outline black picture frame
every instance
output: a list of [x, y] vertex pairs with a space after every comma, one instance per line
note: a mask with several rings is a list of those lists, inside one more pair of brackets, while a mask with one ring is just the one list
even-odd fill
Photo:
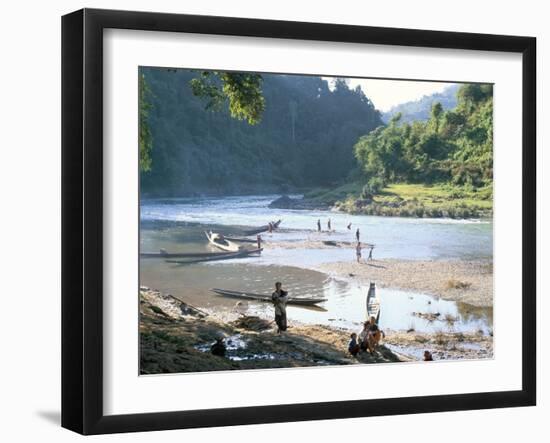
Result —
[[[62, 21], [62, 426], [82, 434], [96, 434], [311, 420], [525, 406], [536, 405], [536, 38], [526, 37], [386, 28], [158, 13], [85, 9], [63, 16]], [[103, 258], [103, 183], [103, 110], [103, 30], [108, 28], [307, 40], [508, 52], [521, 54], [523, 70], [522, 125], [522, 196], [522, 253], [522, 390], [512, 391], [332, 402], [165, 412], [107, 416], [103, 412], [103, 321], [102, 276]]]

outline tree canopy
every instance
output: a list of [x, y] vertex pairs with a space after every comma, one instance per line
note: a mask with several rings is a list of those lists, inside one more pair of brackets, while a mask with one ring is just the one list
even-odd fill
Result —
[[421, 183], [450, 182], [457, 185], [480, 187], [491, 183], [493, 171], [493, 104], [492, 84], [464, 84], [457, 90], [457, 108], [445, 111], [440, 103], [433, 104], [429, 120], [402, 124], [400, 113], [393, 117], [387, 126], [378, 128], [369, 134], [361, 137], [355, 146], [355, 155], [360, 164], [364, 178], [367, 182], [373, 179], [386, 182], [412, 182]]
[[207, 109], [212, 108], [216, 110], [220, 110], [225, 102], [228, 102], [229, 111], [231, 116], [240, 120], [245, 120], [250, 124], [256, 124], [260, 122], [262, 114], [265, 108], [265, 101], [263, 96], [261, 87], [262, 83], [262, 76], [258, 74], [244, 73], [234, 73], [215, 71], [202, 71], [199, 77], [193, 78], [190, 82], [191, 88], [194, 94], [199, 97], [203, 97], [208, 98]]
[[150, 91], [144, 77], [141, 73], [139, 76], [138, 88], [139, 100], [139, 138], [138, 142], [139, 146], [139, 165], [141, 171], [149, 171], [151, 168], [151, 160], [152, 138], [148, 121], [149, 113], [151, 109], [150, 98]]
[[140, 91], [140, 146], [149, 146], [147, 151], [150, 155], [149, 169], [142, 168], [141, 184], [144, 195], [186, 195], [200, 193], [234, 193], [281, 189], [286, 187], [323, 186], [344, 180], [357, 167], [353, 147], [359, 137], [382, 124], [379, 113], [360, 88], [350, 89], [345, 82], [336, 82], [331, 89], [326, 80], [315, 76], [283, 75], [210, 72], [197, 72], [180, 69], [171, 72], [162, 68], [142, 67], [139, 72], [148, 88], [149, 105], [144, 110], [145, 124], [149, 128], [151, 144], [142, 143], [142, 104]]

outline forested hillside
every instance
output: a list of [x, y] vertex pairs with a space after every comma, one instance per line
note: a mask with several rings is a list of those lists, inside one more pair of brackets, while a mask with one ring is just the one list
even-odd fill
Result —
[[208, 193], [226, 194], [285, 190], [297, 187], [330, 186], [347, 178], [351, 171], [357, 168], [353, 147], [359, 138], [382, 124], [380, 114], [359, 88], [350, 90], [344, 81], [337, 81], [332, 89], [321, 77], [286, 75], [262, 75], [260, 85], [265, 107], [257, 124], [234, 118], [226, 107], [219, 109], [207, 108], [207, 100], [193, 93], [191, 81], [199, 74], [186, 70], [173, 70], [161, 68], [140, 68], [140, 97], [147, 106], [141, 107], [140, 122], [140, 150], [150, 150], [150, 157], [143, 160], [141, 176], [141, 189], [144, 196], [179, 196]]
[[416, 121], [411, 124], [400, 124], [400, 114], [396, 115], [386, 127], [380, 127], [369, 134], [362, 137], [355, 146], [355, 153], [367, 181], [379, 180], [387, 183], [394, 182], [435, 183], [448, 182], [455, 185], [465, 185], [476, 188], [491, 184], [493, 169], [493, 102], [492, 85], [468, 84], [460, 87], [457, 93], [457, 108], [446, 112], [438, 102], [432, 106], [430, 118], [425, 122]]
[[360, 179], [335, 189], [311, 191], [307, 196], [348, 212], [378, 215], [428, 217], [444, 217], [463, 218], [492, 216], [493, 152], [493, 102], [492, 85], [467, 84], [460, 87], [457, 92], [457, 106], [454, 110], [444, 111], [440, 103], [433, 104], [429, 121], [417, 121], [410, 124], [400, 122], [400, 114], [396, 115], [387, 126], [382, 126], [359, 139], [354, 149], [361, 170]]
[[400, 123], [411, 123], [414, 121], [425, 121], [429, 119], [433, 104], [440, 103], [444, 110], [450, 110], [456, 107], [457, 103], [456, 95], [459, 85], [451, 85], [442, 92], [433, 94], [428, 96], [424, 96], [418, 100], [406, 102], [393, 107], [389, 111], [382, 113], [382, 118], [385, 123], [389, 123], [392, 117], [400, 113], [401, 115]]

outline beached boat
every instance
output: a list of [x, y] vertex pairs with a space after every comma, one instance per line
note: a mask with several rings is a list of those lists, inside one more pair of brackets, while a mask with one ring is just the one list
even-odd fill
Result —
[[[258, 294], [254, 293], [213, 288], [212, 291], [220, 295], [230, 297], [250, 300], [266, 302], [272, 303], [271, 295]], [[292, 297], [287, 300], [287, 305], [295, 305], [312, 306], [323, 302], [328, 299], [314, 298], [302, 298]]]
[[168, 263], [185, 265], [206, 262], [224, 260], [239, 258], [244, 258], [249, 256], [253, 254], [257, 254], [261, 253], [262, 249], [254, 249], [252, 250], [242, 250], [237, 252], [231, 253], [221, 253], [215, 254], [211, 256], [205, 256], [201, 258], [197, 258], [189, 260], [164, 260]]
[[[251, 230], [244, 231], [245, 236], [254, 235], [264, 232], [269, 231], [269, 225], [264, 225], [264, 226]], [[277, 229], [282, 221], [280, 218], [278, 221], [272, 223], [272, 230], [273, 230]]]
[[230, 252], [238, 252], [242, 250], [242, 246], [228, 240], [222, 235], [217, 233], [207, 232], [205, 230], [205, 234], [210, 243], [211, 244], [225, 251]]
[[366, 300], [366, 304], [367, 318], [370, 319], [371, 317], [375, 317], [377, 324], [380, 316], [380, 300], [376, 293], [376, 288], [375, 283], [371, 282], [370, 285]]
[[140, 255], [141, 258], [199, 258], [205, 258], [223, 256], [231, 254], [231, 252], [206, 252], [184, 253], [170, 253], [163, 250], [157, 252], [141, 252]]

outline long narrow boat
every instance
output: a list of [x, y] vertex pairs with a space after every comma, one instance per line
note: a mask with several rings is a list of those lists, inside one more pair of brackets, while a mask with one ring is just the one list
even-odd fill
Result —
[[151, 252], [144, 252], [140, 253], [140, 258], [203, 258], [224, 256], [232, 253], [230, 252], [207, 252], [185, 253], [171, 253], [161, 251], [157, 253]]
[[[259, 294], [240, 291], [226, 290], [225, 289], [213, 288], [212, 291], [220, 295], [230, 297], [251, 300], [266, 302], [272, 303], [272, 299], [270, 295]], [[296, 297], [292, 298], [288, 298], [287, 304], [291, 305], [295, 305], [312, 306], [326, 301], [328, 299], [316, 298], [299, 298]]]
[[242, 247], [235, 243], [228, 240], [220, 234], [216, 233], [209, 232], [211, 233], [205, 231], [205, 234], [210, 243], [211, 244], [225, 251], [230, 252], [237, 252], [241, 251]]
[[217, 254], [213, 256], [209, 257], [200, 258], [189, 260], [165, 260], [166, 263], [178, 264], [185, 265], [206, 262], [224, 260], [239, 258], [244, 258], [249, 256], [253, 254], [260, 253], [263, 249], [255, 249], [253, 250], [244, 250], [233, 253], [229, 253]]
[[376, 294], [376, 286], [374, 282], [371, 281], [366, 300], [366, 304], [367, 318], [370, 319], [371, 317], [375, 317], [377, 324], [380, 317], [380, 300]]
[[[258, 228], [251, 230], [244, 231], [245, 236], [251, 235], [255, 235], [264, 232], [269, 231], [269, 225], [265, 225]], [[273, 230], [277, 229], [282, 221], [280, 218], [279, 220], [273, 223], [272, 224], [272, 228]]]

